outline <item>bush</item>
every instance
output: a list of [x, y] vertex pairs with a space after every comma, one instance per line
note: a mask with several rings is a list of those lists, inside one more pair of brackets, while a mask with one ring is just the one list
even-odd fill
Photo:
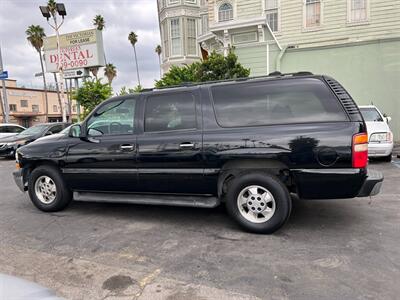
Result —
[[215, 52], [212, 53], [207, 60], [205, 60], [181, 67], [173, 66], [160, 80], [156, 82], [155, 86], [158, 88], [179, 85], [188, 82], [200, 82], [231, 79], [248, 77], [250, 73], [250, 69], [245, 68], [237, 61], [237, 57], [231, 49], [226, 57]]

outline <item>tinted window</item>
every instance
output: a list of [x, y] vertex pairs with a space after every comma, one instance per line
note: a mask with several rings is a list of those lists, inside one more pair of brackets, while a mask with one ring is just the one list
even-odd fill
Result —
[[134, 130], [135, 99], [126, 99], [124, 100], [112, 101], [99, 108], [90, 118], [87, 123], [88, 134], [94, 136], [107, 135], [111, 135], [132, 134]]
[[145, 117], [145, 131], [149, 132], [166, 131], [175, 130], [192, 129], [196, 128], [195, 105], [195, 100], [192, 94], [187, 92], [182, 93], [177, 93], [166, 95], [151, 96], [146, 100]]
[[42, 133], [47, 127], [47, 125], [36, 125], [34, 126], [24, 130], [19, 134], [21, 135], [34, 135]]
[[59, 125], [53, 126], [46, 132], [48, 132], [54, 134], [61, 132], [64, 127], [64, 125], [60, 124]]
[[6, 133], [7, 131], [6, 126], [0, 126], [0, 133]]
[[360, 108], [360, 110], [363, 116], [365, 121], [374, 122], [383, 122], [382, 116], [379, 113], [375, 108]]
[[9, 128], [8, 126], [8, 131], [12, 133], [19, 133], [23, 131], [24, 129], [20, 127], [16, 126], [10, 126]]
[[212, 88], [212, 92], [216, 115], [219, 124], [224, 127], [233, 127], [291, 123], [342, 121], [348, 120], [341, 105], [331, 92], [327, 86], [318, 79], [297, 79], [295, 80], [284, 80], [265, 82], [259, 82], [220, 86], [216, 86]]

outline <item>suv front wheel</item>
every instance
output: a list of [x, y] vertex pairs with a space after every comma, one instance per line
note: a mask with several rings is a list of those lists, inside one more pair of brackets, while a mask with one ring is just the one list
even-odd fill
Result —
[[285, 185], [276, 177], [272, 175], [256, 172], [258, 173], [246, 173], [233, 179], [228, 186], [227, 199], [226, 203], [229, 214], [244, 228], [249, 231], [257, 233], [272, 233], [279, 229], [285, 222], [288, 218], [290, 214], [292, 204], [290, 195]]
[[30, 198], [34, 205], [39, 209], [46, 212], [53, 212], [62, 210], [69, 204], [72, 198], [72, 194], [67, 188], [61, 175], [57, 168], [46, 165], [35, 168], [31, 173], [28, 184], [28, 190]]

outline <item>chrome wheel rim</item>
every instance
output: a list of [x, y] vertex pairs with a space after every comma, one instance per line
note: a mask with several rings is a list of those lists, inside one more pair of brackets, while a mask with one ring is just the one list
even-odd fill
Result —
[[237, 204], [240, 214], [248, 221], [255, 223], [262, 223], [266, 222], [271, 219], [275, 212], [276, 206], [275, 200], [271, 192], [265, 188], [261, 186], [256, 185], [252, 185], [244, 188], [239, 194], [237, 200]]
[[36, 180], [35, 185], [35, 194], [39, 201], [45, 204], [50, 204], [54, 201], [55, 201], [57, 193], [56, 186], [54, 182], [50, 177], [46, 176], [41, 176]]

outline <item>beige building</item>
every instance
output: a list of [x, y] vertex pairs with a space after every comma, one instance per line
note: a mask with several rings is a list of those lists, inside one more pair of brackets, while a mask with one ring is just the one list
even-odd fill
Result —
[[[9, 79], [5, 81], [9, 110], [9, 122], [21, 125], [25, 127], [29, 127], [38, 123], [62, 121], [62, 115], [56, 91], [47, 91], [48, 99], [48, 105], [46, 105], [45, 94], [42, 89], [26, 88], [17, 86], [16, 80]], [[77, 119], [77, 109], [76, 102], [73, 100], [71, 105], [72, 119]], [[3, 122], [4, 116], [2, 105], [0, 107], [0, 122]], [[0, 88], [0, 98], [2, 99], [2, 92]]]

